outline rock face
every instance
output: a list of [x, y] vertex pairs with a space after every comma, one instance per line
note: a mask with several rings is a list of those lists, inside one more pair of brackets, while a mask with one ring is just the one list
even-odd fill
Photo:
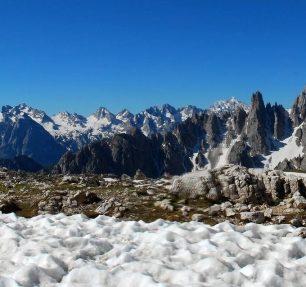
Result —
[[285, 110], [283, 106], [276, 104], [272, 107], [269, 103], [266, 108], [270, 128], [269, 129], [270, 134], [276, 139], [278, 140], [282, 140], [291, 135], [292, 133], [292, 122], [287, 111]]
[[184, 147], [178, 143], [177, 139], [173, 134], [169, 133], [163, 136], [159, 135], [148, 138], [139, 129], [133, 129], [130, 134], [119, 134], [114, 136], [110, 141], [104, 140], [84, 147], [77, 154], [68, 153], [64, 155], [53, 171], [60, 173], [113, 173], [118, 175], [125, 174], [133, 177], [139, 169], [146, 177], [158, 177], [165, 173], [172, 174], [180, 174], [191, 170], [192, 165], [185, 153]]
[[266, 111], [261, 92], [257, 92], [252, 95], [252, 103], [250, 111], [248, 118], [247, 135], [249, 144], [250, 144], [251, 150], [253, 154], [267, 154], [269, 150], [269, 147], [266, 127], [267, 119]]
[[246, 122], [247, 117], [247, 113], [246, 110], [240, 107], [238, 107], [235, 111], [233, 115], [233, 127], [236, 131], [239, 136], [242, 132]]
[[232, 147], [230, 150], [228, 157], [228, 163], [231, 164], [236, 164], [241, 165], [247, 167], [261, 167], [261, 165], [260, 161], [257, 157], [253, 157], [250, 155], [251, 149], [244, 141], [237, 141]]
[[295, 101], [291, 110], [291, 116], [293, 123], [294, 126], [298, 126], [303, 122], [305, 121], [306, 115], [306, 87], [305, 87], [301, 94], [297, 97]]

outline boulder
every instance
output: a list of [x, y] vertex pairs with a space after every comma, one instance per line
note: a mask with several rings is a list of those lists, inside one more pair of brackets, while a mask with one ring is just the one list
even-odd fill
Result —
[[242, 221], [252, 222], [257, 223], [259, 224], [264, 223], [265, 219], [264, 213], [259, 211], [254, 211], [252, 212], [241, 212], [240, 215]]

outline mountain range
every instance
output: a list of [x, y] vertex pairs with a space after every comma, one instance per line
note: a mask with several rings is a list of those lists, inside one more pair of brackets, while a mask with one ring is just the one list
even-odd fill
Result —
[[[0, 115], [0, 123], [5, 123], [11, 126], [15, 125], [20, 121], [24, 120], [33, 121], [33, 126], [37, 124], [41, 127], [54, 139], [56, 143], [60, 145], [65, 149], [75, 152], [83, 146], [90, 143], [104, 138], [108, 138], [118, 133], [127, 133], [130, 129], [134, 127], [138, 128], [147, 136], [157, 133], [162, 133], [173, 130], [177, 124], [196, 114], [201, 114], [203, 110], [192, 106], [176, 109], [168, 104], [161, 106], [157, 106], [151, 107], [135, 115], [125, 109], [116, 115], [103, 107], [98, 108], [96, 112], [87, 117], [74, 113], [62, 112], [50, 117], [43, 111], [31, 107], [25, 104], [21, 104], [15, 107], [7, 106], [3, 106]], [[43, 160], [42, 164], [48, 163]]]
[[233, 98], [217, 102], [207, 110], [191, 106], [176, 109], [169, 105], [151, 107], [135, 115], [127, 110], [114, 114], [102, 107], [88, 117], [66, 112], [57, 114], [51, 117], [42, 111], [23, 104], [14, 107], [4, 106], [0, 115], [0, 158], [9, 160], [21, 155], [28, 157], [44, 167], [53, 167], [53, 172], [66, 173], [109, 173], [134, 175], [138, 170], [151, 177], [157, 177], [166, 173], [172, 175], [179, 174], [193, 170], [219, 167], [230, 163], [243, 165], [248, 167], [290, 169], [306, 170], [306, 158], [304, 161], [304, 153], [306, 145], [306, 89], [295, 99], [292, 109], [286, 109], [280, 104], [265, 104], [261, 92], [252, 94], [250, 107]]

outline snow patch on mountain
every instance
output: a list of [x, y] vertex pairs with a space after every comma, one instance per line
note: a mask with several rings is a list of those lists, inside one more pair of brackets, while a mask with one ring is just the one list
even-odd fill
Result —
[[130, 123], [131, 125], [134, 121], [134, 114], [132, 114], [129, 110], [125, 109], [123, 110], [116, 115], [116, 119], [125, 123]]
[[188, 105], [187, 107], [179, 108], [178, 111], [180, 113], [181, 121], [183, 121], [187, 120], [187, 119], [192, 117], [196, 114], [200, 115], [201, 114], [202, 114], [204, 110], [196, 107], [194, 106]]
[[278, 149], [280, 150], [274, 151], [272, 151], [270, 155], [266, 156], [264, 161], [263, 162], [265, 166], [266, 169], [273, 169], [281, 162], [285, 160], [285, 159], [290, 160], [303, 155], [303, 146], [301, 145], [297, 145], [296, 140], [297, 142], [296, 131], [300, 128], [301, 128], [303, 124], [300, 126], [295, 128], [291, 136], [280, 142], [284, 145]]

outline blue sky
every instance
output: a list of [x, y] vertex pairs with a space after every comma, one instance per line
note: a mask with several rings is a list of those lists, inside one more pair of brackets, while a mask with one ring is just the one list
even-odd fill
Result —
[[205, 108], [215, 101], [234, 96], [248, 104], [252, 91], [261, 90], [266, 101], [277, 102], [289, 107], [306, 83], [306, 0], [209, 0], [114, 0], [110, 1], [96, 0], [0, 0], [0, 105], [8, 104], [13, 105], [24, 102], [47, 111], [51, 114], [60, 111], [73, 111], [86, 115], [92, 112], [99, 106], [104, 106], [116, 113], [126, 107], [135, 113], [149, 106], [168, 103], [177, 107], [190, 104]]

